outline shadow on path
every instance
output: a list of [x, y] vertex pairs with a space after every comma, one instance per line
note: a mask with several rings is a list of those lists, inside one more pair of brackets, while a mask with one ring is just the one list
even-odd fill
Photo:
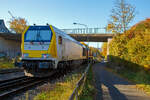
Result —
[[[97, 94], [95, 99], [98, 100], [150, 100], [150, 99], [142, 99], [137, 96], [139, 96], [138, 92], [137, 94], [133, 92], [137, 92], [138, 91], [134, 88], [129, 88], [135, 85], [131, 83], [130, 83], [123, 79], [104, 69], [106, 68], [104, 68], [105, 64], [103, 63], [98, 63], [100, 64], [95, 64], [93, 67], [94, 76], [96, 84], [95, 85], [97, 90]], [[119, 86], [121, 87], [118, 87]]]

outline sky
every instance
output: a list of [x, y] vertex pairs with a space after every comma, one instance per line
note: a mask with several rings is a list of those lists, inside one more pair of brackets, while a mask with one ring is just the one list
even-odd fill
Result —
[[[48, 23], [55, 26], [60, 29], [78, 28], [82, 28], [84, 26], [74, 25], [73, 26], [73, 22], [81, 23], [86, 25], [91, 28], [97, 27], [102, 28], [106, 26], [110, 17], [109, 17], [111, 13], [111, 9], [113, 8], [115, 0], [0, 0], [0, 19], [4, 19], [5, 22], [7, 27], [9, 27], [8, 21], [12, 18], [11, 17], [8, 13], [9, 10], [15, 17], [20, 17], [25, 18], [28, 22], [29, 25], [33, 25], [34, 23], [37, 25], [46, 25], [46, 23]], [[127, 2], [136, 7], [136, 15], [135, 19], [131, 22], [130, 26], [134, 25], [135, 24], [140, 21], [150, 17], [150, 0], [126, 0]], [[97, 46], [95, 43], [92, 45]]]

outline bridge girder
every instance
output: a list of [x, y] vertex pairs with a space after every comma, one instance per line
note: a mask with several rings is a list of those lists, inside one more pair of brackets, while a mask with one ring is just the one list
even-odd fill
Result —
[[69, 34], [69, 35], [78, 41], [83, 42], [107, 42], [108, 40], [108, 38], [113, 38], [114, 34], [106, 34], [102, 33], [104, 34], [101, 33], [99, 34]]

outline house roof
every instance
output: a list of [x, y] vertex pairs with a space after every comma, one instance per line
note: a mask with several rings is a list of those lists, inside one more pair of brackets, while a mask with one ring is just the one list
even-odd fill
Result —
[[17, 41], [21, 42], [21, 34], [8, 33], [0, 33], [0, 37], [3, 37], [4, 39]]
[[0, 19], [0, 32], [2, 33], [9, 32], [9, 31], [5, 25], [4, 20]]
[[13, 33], [10, 32], [5, 25], [4, 20], [2, 19], [0, 19], [0, 37], [4, 37], [2, 38], [9, 40], [20, 41], [21, 43], [21, 34], [17, 34]]

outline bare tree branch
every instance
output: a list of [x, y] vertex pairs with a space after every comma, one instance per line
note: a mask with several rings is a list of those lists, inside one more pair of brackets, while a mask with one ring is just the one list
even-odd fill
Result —
[[109, 28], [108, 31], [112, 31], [116, 33], [121, 33], [126, 32], [127, 28], [128, 30], [129, 24], [134, 18], [135, 16], [135, 7], [131, 5], [130, 4], [125, 2], [125, 0], [115, 0], [117, 1], [113, 4], [115, 4], [111, 11], [110, 20], [108, 24], [114, 24], [111, 26], [115, 26], [113, 28]]

